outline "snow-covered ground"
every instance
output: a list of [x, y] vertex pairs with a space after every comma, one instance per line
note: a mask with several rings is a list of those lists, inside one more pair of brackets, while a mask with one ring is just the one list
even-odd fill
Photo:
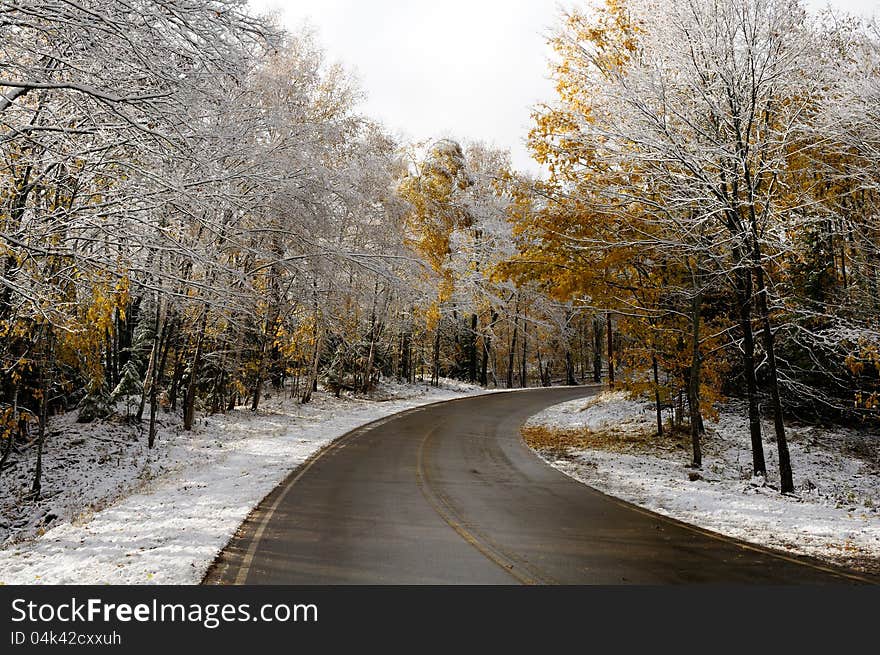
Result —
[[811, 426], [790, 426], [788, 431], [797, 493], [783, 496], [778, 491], [778, 469], [771, 425], [764, 425], [768, 480], [751, 477], [751, 453], [745, 409], [731, 404], [723, 409], [717, 422], [707, 422], [708, 434], [703, 443], [703, 467], [698, 476], [690, 468], [689, 436], [655, 438], [655, 416], [647, 403], [628, 399], [623, 393], [605, 393], [588, 401], [580, 400], [555, 405], [529, 420], [524, 431], [527, 440], [555, 468], [602, 491], [654, 511], [720, 533], [781, 550], [808, 555], [868, 572], [880, 572], [880, 435], [841, 429], [827, 429]]
[[43, 501], [36, 503], [25, 499], [34, 462], [27, 458], [0, 475], [0, 536], [6, 543], [0, 554], [0, 584], [197, 584], [216, 556], [254, 506], [304, 460], [331, 441], [364, 424], [404, 410], [473, 393], [476, 387], [445, 381], [439, 390], [421, 385], [383, 385], [371, 399], [341, 397], [318, 392], [308, 406], [278, 395], [265, 399], [256, 415], [246, 410], [201, 419], [191, 434], [180, 430], [178, 421], [165, 414], [156, 450], [146, 450], [145, 437], [134, 434], [130, 426], [114, 421], [77, 425], [72, 414], [52, 420], [44, 461]]

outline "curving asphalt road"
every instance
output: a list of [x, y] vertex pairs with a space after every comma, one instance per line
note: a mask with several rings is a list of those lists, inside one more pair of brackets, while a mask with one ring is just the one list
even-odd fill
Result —
[[206, 578], [207, 584], [671, 584], [680, 583], [815, 584], [857, 582], [860, 578], [807, 559], [786, 557], [701, 531], [620, 502], [571, 479], [542, 462], [521, 440], [518, 428], [530, 416], [552, 404], [596, 393], [588, 388], [557, 388], [471, 397], [412, 410], [353, 431], [298, 469], [259, 506], [225, 549]]

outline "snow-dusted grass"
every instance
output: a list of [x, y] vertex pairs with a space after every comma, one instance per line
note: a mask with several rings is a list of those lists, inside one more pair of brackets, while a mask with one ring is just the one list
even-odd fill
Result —
[[[605, 393], [587, 402], [579, 400], [557, 405], [530, 419], [523, 433], [549, 463], [565, 473], [604, 492], [665, 515], [727, 535], [774, 548], [821, 558], [827, 561], [880, 574], [880, 436], [840, 428], [831, 430], [812, 426], [790, 426], [788, 431], [797, 493], [783, 496], [778, 491], [777, 460], [771, 425], [765, 425], [768, 480], [751, 477], [751, 453], [745, 409], [736, 405], [725, 406], [717, 422], [706, 424], [709, 432], [703, 444], [703, 467], [696, 480], [691, 469], [688, 436], [655, 438], [654, 413], [645, 402], [631, 400], [621, 393]], [[559, 448], [560, 443], [575, 444], [568, 448]]]
[[66, 416], [53, 421], [45, 455], [44, 501], [37, 503], [23, 499], [34, 462], [25, 460], [3, 474], [0, 519], [5, 526], [6, 549], [0, 551], [0, 583], [13, 584], [191, 584], [199, 582], [215, 557], [254, 506], [304, 460], [331, 441], [364, 424], [404, 410], [477, 392], [476, 387], [444, 381], [440, 389], [405, 385], [384, 385], [370, 400], [317, 393], [309, 406], [278, 396], [266, 399], [257, 414], [244, 410], [202, 419], [192, 433], [183, 432], [168, 414], [155, 450], [149, 452], [130, 426], [111, 421], [82, 426]]

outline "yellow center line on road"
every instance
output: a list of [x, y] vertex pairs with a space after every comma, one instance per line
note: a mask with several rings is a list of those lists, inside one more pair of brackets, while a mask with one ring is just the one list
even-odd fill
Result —
[[441, 518], [460, 536], [471, 546], [522, 584], [527, 585], [541, 585], [558, 584], [555, 580], [544, 574], [538, 573], [532, 566], [528, 565], [520, 558], [508, 555], [497, 546], [484, 537], [479, 537], [466, 527], [460, 519], [456, 518], [456, 513], [449, 500], [434, 488], [427, 473], [426, 456], [429, 442], [441, 426], [436, 426], [425, 434], [418, 451], [416, 473], [417, 483], [424, 497]]

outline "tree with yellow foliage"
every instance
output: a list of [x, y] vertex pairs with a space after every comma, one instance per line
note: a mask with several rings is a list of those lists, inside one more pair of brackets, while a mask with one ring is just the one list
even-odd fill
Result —
[[772, 283], [778, 252], [787, 246], [776, 237], [791, 213], [809, 204], [809, 190], [781, 182], [803, 164], [798, 155], [812, 141], [803, 128], [814, 115], [825, 91], [838, 83], [821, 60], [821, 40], [797, 0], [756, 0], [713, 3], [668, 1], [660, 14], [642, 0], [608, 0], [593, 12], [569, 12], [553, 41], [561, 61], [555, 68], [558, 102], [538, 112], [531, 139], [536, 158], [549, 167], [550, 177], [541, 193], [552, 198], [545, 233], [566, 245], [552, 246], [571, 271], [562, 274], [561, 286], [603, 289], [596, 304], [613, 306], [621, 272], [640, 258], [666, 266], [669, 259], [657, 256], [660, 249], [690, 272], [691, 364], [689, 396], [693, 415], [699, 417], [701, 294], [719, 279], [730, 280], [735, 295], [730, 307], [737, 319], [749, 410], [754, 473], [765, 473], [758, 400], [756, 326], [766, 367], [764, 386], [769, 392], [779, 455], [782, 492], [794, 490], [783, 419], [774, 319], [779, 319]]

